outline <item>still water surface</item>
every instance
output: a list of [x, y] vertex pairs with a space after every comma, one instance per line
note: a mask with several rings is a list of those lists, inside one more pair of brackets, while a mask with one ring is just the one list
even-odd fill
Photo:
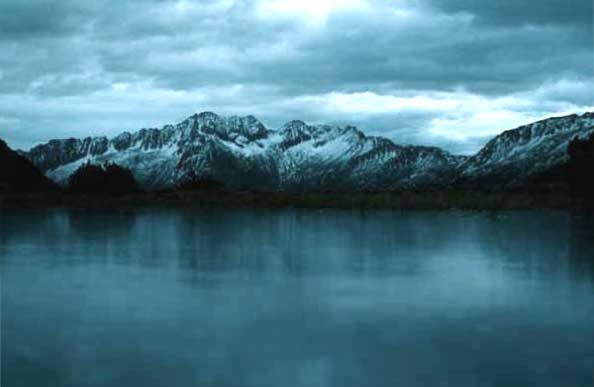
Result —
[[510, 212], [506, 213], [260, 210], [201, 211], [157, 210], [105, 213], [58, 210], [0, 213], [0, 234], [2, 387], [27, 386], [217, 387], [370, 386], [473, 386], [594, 387], [594, 222], [587, 217], [560, 212]]

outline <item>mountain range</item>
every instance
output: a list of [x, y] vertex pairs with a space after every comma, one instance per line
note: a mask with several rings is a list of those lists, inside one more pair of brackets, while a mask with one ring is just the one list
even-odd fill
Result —
[[70, 175], [84, 163], [114, 163], [130, 169], [141, 186], [148, 190], [171, 189], [191, 180], [210, 179], [218, 181], [231, 188], [245, 188], [272, 191], [394, 190], [451, 185], [512, 187], [520, 185], [531, 177], [567, 161], [567, 145], [575, 137], [584, 138], [594, 132], [594, 113], [577, 114], [543, 120], [505, 132], [495, 137], [473, 156], [455, 155], [436, 147], [400, 145], [386, 138], [366, 135], [354, 126], [309, 125], [301, 121], [292, 121], [275, 130], [268, 129], [254, 117], [224, 117], [208, 112], [193, 115], [178, 124], [149, 129], [142, 129], [134, 133], [125, 132], [113, 138], [94, 137], [53, 140], [21, 153], [47, 176], [60, 185], [66, 184]]

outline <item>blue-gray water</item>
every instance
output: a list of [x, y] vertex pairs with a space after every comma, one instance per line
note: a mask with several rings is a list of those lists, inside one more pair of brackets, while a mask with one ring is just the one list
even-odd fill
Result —
[[118, 386], [127, 387], [252, 386], [259, 387], [326, 386], [421, 386], [594, 387], [594, 222], [586, 217], [557, 212], [474, 213], [470, 212], [296, 211], [268, 211], [246, 210], [212, 211], [148, 210], [126, 213], [100, 213], [55, 210], [0, 213], [0, 265], [2, 278], [1, 341], [2, 386]]

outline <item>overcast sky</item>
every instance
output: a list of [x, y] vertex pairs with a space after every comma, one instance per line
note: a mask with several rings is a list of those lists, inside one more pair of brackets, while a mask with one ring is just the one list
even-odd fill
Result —
[[195, 112], [210, 111], [225, 115], [254, 115], [272, 129], [293, 118], [313, 123], [355, 124], [367, 133], [386, 136], [399, 143], [435, 144], [454, 152], [469, 153], [500, 131], [549, 116], [594, 110], [593, 0], [185, 0], [0, 0], [0, 134], [12, 147], [23, 148], [53, 138], [107, 135], [178, 122]]

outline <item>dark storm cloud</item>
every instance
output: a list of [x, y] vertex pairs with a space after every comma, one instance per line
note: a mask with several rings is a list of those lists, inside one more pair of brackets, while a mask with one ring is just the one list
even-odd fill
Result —
[[[114, 134], [116, 130], [167, 123], [199, 110], [214, 110], [221, 113], [254, 114], [273, 126], [295, 117], [320, 122], [355, 122], [374, 134], [385, 134], [402, 141], [443, 144], [454, 150], [469, 147], [462, 139], [473, 138], [483, 141], [484, 133], [453, 133], [451, 138], [431, 137], [429, 129], [436, 123], [453, 123], [493, 104], [503, 116], [520, 120], [593, 105], [593, 63], [592, 2], [588, 0], [543, 0], [536, 2], [528, 0], [475, 1], [469, 0], [364, 0], [284, 2], [280, 0], [218, 0], [204, 1], [149, 0], [91, 1], [67, 0], [3, 0], [0, 9], [0, 134], [16, 143], [27, 144], [67, 134], [96, 133]], [[282, 5], [263, 15], [261, 7], [279, 1]], [[448, 108], [438, 107], [448, 98], [464, 102]], [[414, 98], [429, 95], [423, 103], [408, 104], [402, 98]], [[362, 105], [360, 93], [373, 93], [371, 100]], [[450, 95], [436, 97], [436, 92]]]
[[336, 22], [331, 31], [306, 45], [310, 68], [290, 68], [286, 71], [297, 72], [294, 78], [303, 79], [309, 69], [321, 71], [310, 82], [327, 88], [342, 87], [347, 90], [364, 88], [368, 85], [384, 85], [389, 87], [439, 90], [460, 87], [485, 93], [505, 93], [536, 85], [550, 77], [566, 76], [587, 77], [592, 75], [592, 46], [577, 42], [574, 29], [549, 26], [483, 29], [463, 17], [442, 18], [432, 25], [427, 25], [425, 20], [419, 20], [402, 27], [392, 25], [392, 20], [372, 19], [363, 30], [345, 36], [344, 31], [354, 24], [356, 20], [343, 20]]
[[6, 40], [36, 38], [46, 38], [52, 36], [61, 36], [73, 33], [85, 27], [87, 9], [84, 2], [74, 0], [70, 1], [66, 0], [57, 1], [45, 0], [23, 0], [19, 1], [2, 1], [0, 4], [0, 40]]
[[550, 0], [527, 1], [517, 0], [500, 0], [494, 1], [472, 0], [429, 0], [431, 4], [447, 13], [466, 12], [478, 17], [481, 23], [485, 23], [514, 26], [530, 24], [537, 25], [581, 25], [592, 28], [593, 3], [591, 0], [572, 0], [568, 1]]

